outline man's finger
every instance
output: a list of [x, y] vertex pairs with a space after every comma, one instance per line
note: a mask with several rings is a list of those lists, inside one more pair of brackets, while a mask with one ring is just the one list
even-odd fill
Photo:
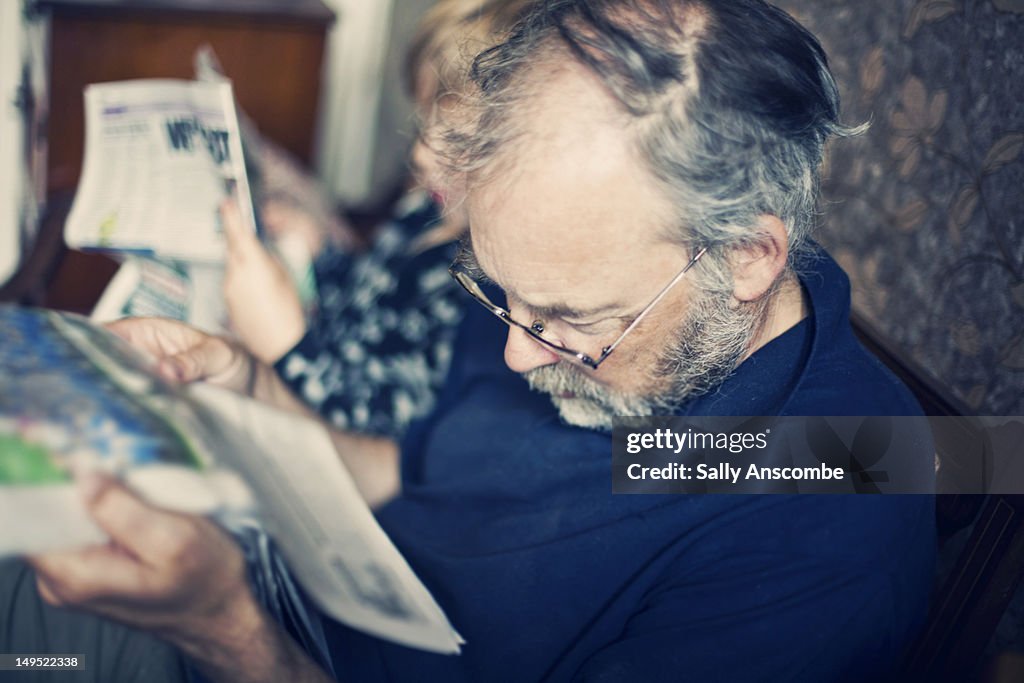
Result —
[[188, 535], [188, 521], [182, 516], [152, 507], [119, 483], [110, 483], [91, 501], [87, 501], [87, 505], [95, 521], [110, 536], [114, 543], [144, 563], [149, 563], [174, 551], [168, 546], [179, 543]]
[[41, 573], [36, 569], [35, 574], [37, 591], [42, 599], [47, 603], [54, 606], [61, 606], [63, 603], [52, 586], [49, 580]]
[[211, 336], [195, 346], [173, 356], [165, 360], [162, 366], [168, 366], [174, 371], [174, 378], [181, 382], [190, 382], [202, 380], [208, 380], [216, 384], [232, 386], [246, 373], [245, 359], [236, 349], [220, 338]]
[[[77, 603], [94, 597], [100, 591], [95, 579], [96, 575], [106, 577], [104, 581], [123, 573], [123, 569], [114, 572], [93, 549], [74, 549], [70, 550], [54, 551], [25, 558], [35, 568], [36, 584], [41, 597], [49, 604], [57, 606], [70, 602]], [[93, 470], [74, 469], [75, 483], [87, 507], [96, 498], [113, 482], [109, 477]], [[93, 564], [98, 558], [100, 567], [96, 569]]]
[[198, 343], [208, 335], [180, 321], [158, 318], [126, 318], [104, 324], [106, 328], [132, 345], [149, 353], [157, 358], [173, 355]]
[[137, 593], [146, 585], [142, 574], [143, 566], [131, 556], [110, 545], [98, 545], [72, 551], [62, 551], [26, 557], [26, 561], [34, 567], [41, 595], [51, 604], [65, 604], [84, 605], [92, 601], [113, 595]]

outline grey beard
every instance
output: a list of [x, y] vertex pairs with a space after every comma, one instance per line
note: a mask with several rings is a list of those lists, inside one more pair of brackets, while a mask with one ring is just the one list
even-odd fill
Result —
[[[731, 293], [708, 292], [692, 303], [674, 337], [647, 371], [646, 390], [635, 395], [609, 389], [587, 376], [590, 371], [565, 362], [533, 369], [523, 374], [531, 389], [549, 394], [563, 421], [570, 425], [610, 431], [616, 416], [646, 416], [671, 413], [684, 403], [719, 386], [738, 365], [764, 319], [769, 296], [731, 308]], [[571, 392], [575, 398], [560, 398], [563, 392]]]

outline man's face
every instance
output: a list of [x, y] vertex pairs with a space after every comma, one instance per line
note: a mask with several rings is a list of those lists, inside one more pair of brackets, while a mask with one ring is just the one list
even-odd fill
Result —
[[[598, 358], [603, 347], [613, 342], [657, 294], [687, 263], [692, 254], [664, 238], [676, 212], [628, 143], [621, 116], [610, 98], [583, 69], [567, 69], [553, 78], [527, 109], [523, 142], [498, 162], [500, 170], [486, 183], [469, 193], [468, 203], [474, 252], [481, 269], [505, 291], [512, 318], [529, 326], [537, 321], [543, 324], [545, 339]], [[729, 296], [710, 295], [697, 289], [691, 276], [678, 283], [596, 371], [571, 363], [516, 328], [510, 328], [505, 351], [506, 365], [525, 376], [534, 388], [550, 394], [565, 421], [581, 426], [608, 428], [614, 415], [643, 415], [675, 403], [710, 378], [713, 382], [736, 364], [735, 342], [722, 354], [704, 343], [705, 330], [727, 320], [731, 335], [748, 339], [749, 325], [736, 326]]]

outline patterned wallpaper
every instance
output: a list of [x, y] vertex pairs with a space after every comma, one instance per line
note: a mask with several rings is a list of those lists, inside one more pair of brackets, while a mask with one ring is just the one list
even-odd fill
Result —
[[779, 4], [817, 34], [827, 50], [842, 91], [846, 123], [872, 122], [866, 135], [834, 144], [827, 168], [825, 218], [819, 237], [853, 278], [855, 307], [977, 414], [1024, 415], [1024, 181], [1024, 0], [779, 0]]

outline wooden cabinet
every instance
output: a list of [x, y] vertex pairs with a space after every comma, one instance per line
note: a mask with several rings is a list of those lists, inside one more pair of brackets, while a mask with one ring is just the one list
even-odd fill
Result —
[[[308, 164], [312, 159], [322, 62], [327, 31], [335, 16], [320, 0], [37, 0], [33, 11], [50, 16], [50, 116], [48, 126], [47, 192], [55, 207], [73, 193], [81, 172], [84, 138], [83, 88], [89, 83], [140, 78], [193, 78], [193, 56], [199, 46], [210, 44], [233, 83], [241, 110], [252, 118], [262, 133]], [[88, 310], [112, 272], [108, 261], [71, 252], [63, 256], [55, 272], [51, 270], [45, 304], [72, 310]]]
[[308, 163], [311, 159], [326, 31], [333, 20], [333, 13], [318, 0], [40, 0], [36, 8], [51, 15], [50, 106], [48, 184], [51, 193], [74, 188], [80, 172], [84, 135], [82, 92], [85, 85], [96, 82], [155, 77], [193, 78], [193, 57], [198, 46], [210, 44], [233, 82], [240, 108], [254, 120], [262, 132]]

